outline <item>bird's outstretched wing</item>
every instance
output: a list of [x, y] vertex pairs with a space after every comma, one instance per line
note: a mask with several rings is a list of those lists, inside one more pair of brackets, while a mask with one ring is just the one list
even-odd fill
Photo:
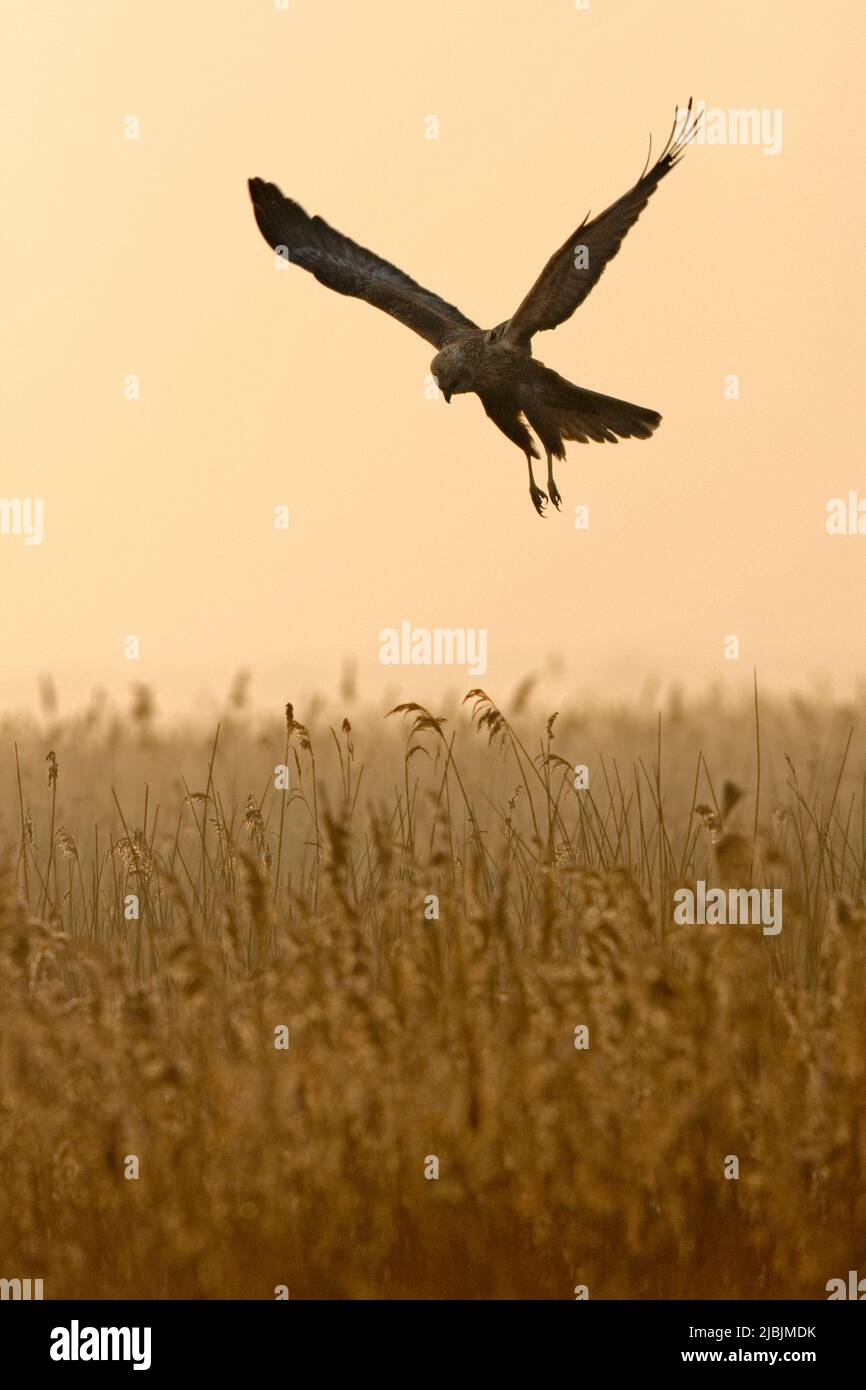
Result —
[[554, 328], [567, 319], [585, 299], [600, 278], [608, 262], [616, 255], [627, 232], [637, 220], [661, 180], [675, 165], [697, 129], [690, 100], [685, 115], [677, 111], [670, 137], [655, 164], [646, 169], [634, 187], [592, 221], [585, 220], [552, 257], [502, 332], [502, 341], [526, 349], [533, 334]]
[[395, 267], [333, 228], [319, 216], [310, 217], [296, 202], [284, 196], [276, 185], [254, 177], [248, 182], [257, 223], [266, 241], [275, 249], [282, 250], [289, 261], [308, 270], [322, 283], [339, 293], [363, 299], [388, 313], [439, 348], [455, 333], [478, 328], [458, 310]]

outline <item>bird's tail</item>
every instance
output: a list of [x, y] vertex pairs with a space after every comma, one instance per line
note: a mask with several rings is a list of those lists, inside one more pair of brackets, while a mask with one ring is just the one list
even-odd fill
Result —
[[[649, 438], [661, 422], [661, 415], [656, 411], [574, 385], [538, 362], [533, 373], [532, 395], [539, 405], [544, 416], [552, 417], [561, 439], [582, 442], [617, 442], [621, 438]], [[527, 411], [531, 423], [543, 436]]]

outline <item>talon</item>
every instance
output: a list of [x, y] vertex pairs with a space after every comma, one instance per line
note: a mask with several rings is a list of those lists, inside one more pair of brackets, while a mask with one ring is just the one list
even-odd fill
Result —
[[544, 508], [548, 501], [547, 494], [542, 490], [536, 486], [530, 488], [530, 495], [534, 506], [539, 516], [544, 516]]
[[550, 451], [546, 449], [547, 465], [547, 478], [548, 490], [550, 498], [557, 510], [561, 510], [561, 505], [562, 499], [555, 482], [553, 475], [553, 470], [554, 460]]

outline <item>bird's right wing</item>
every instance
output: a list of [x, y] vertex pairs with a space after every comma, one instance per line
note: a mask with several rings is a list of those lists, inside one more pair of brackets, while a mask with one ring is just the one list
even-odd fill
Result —
[[503, 342], [526, 350], [533, 333], [556, 327], [572, 315], [599, 280], [607, 264], [617, 253], [626, 234], [637, 220], [661, 180], [677, 163], [697, 128], [690, 100], [684, 116], [677, 110], [670, 137], [658, 159], [628, 192], [592, 221], [585, 220], [550, 259], [502, 333]]
[[254, 178], [248, 182], [257, 223], [266, 241], [290, 260], [308, 270], [322, 283], [339, 293], [363, 299], [386, 312], [439, 348], [454, 334], [478, 328], [455, 307], [423, 287], [394, 266], [333, 228], [318, 215], [311, 217], [294, 201], [284, 196], [276, 185]]

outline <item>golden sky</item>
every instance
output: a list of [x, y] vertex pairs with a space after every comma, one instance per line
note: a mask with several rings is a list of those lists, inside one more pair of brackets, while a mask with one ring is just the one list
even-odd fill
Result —
[[[32, 704], [39, 672], [52, 672], [66, 708], [98, 685], [121, 696], [134, 680], [154, 683], [164, 707], [189, 708], [202, 691], [222, 692], [239, 666], [253, 670], [258, 700], [279, 701], [334, 682], [351, 655], [369, 692], [395, 683], [412, 695], [481, 683], [497, 694], [557, 658], [571, 688], [629, 692], [653, 677], [700, 687], [710, 681], [802, 686], [822, 673], [844, 688], [861, 674], [866, 536], [826, 533], [827, 500], [866, 490], [860, 422], [863, 345], [863, 7], [848, 0], [826, 9], [803, 0], [592, 0], [585, 11], [569, 0], [365, 0], [365, 4], [218, 0], [4, 0], [2, 26], [3, 321], [0, 336], [3, 441], [0, 498], [44, 500], [43, 544], [1, 535], [3, 708]], [[469, 396], [430, 401], [424, 387], [433, 348], [376, 309], [331, 293], [298, 268], [279, 272], [253, 221], [245, 179], [258, 174], [489, 326], [511, 314], [548, 257], [590, 209], [597, 214], [641, 174], [651, 130], [657, 146], [689, 94], [712, 108], [782, 111], [782, 150], [768, 156], [758, 144], [696, 145], [661, 187], [589, 299], [568, 324], [535, 339], [535, 354], [573, 382], [658, 409], [665, 419], [652, 441], [570, 447], [557, 476], [565, 507], [541, 522], [529, 503], [524, 460]], [[402, 623], [487, 630], [487, 674], [382, 667], [378, 634]], [[724, 638], [739, 637], [740, 661], [725, 660]], [[123, 658], [128, 634], [140, 638], [140, 660]], [[575, 506], [589, 507], [589, 530], [574, 529]], [[140, 400], [123, 397], [129, 375], [140, 378]], [[289, 507], [288, 531], [273, 527], [278, 505]], [[725, 399], [725, 379], [739, 377], [740, 399]], [[127, 117], [138, 118], [139, 139], [124, 138]]]

